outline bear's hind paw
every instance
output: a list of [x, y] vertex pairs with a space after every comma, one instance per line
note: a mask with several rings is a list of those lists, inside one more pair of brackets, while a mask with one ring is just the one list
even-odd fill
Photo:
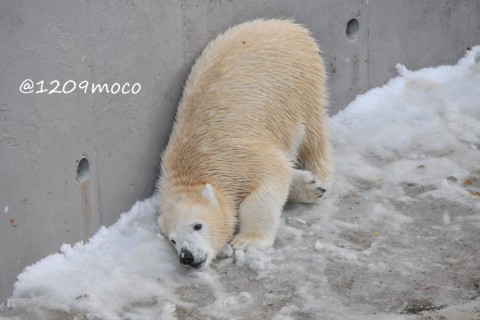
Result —
[[319, 199], [323, 197], [327, 190], [323, 183], [309, 171], [295, 170], [293, 178], [288, 201], [292, 202], [311, 203], [316, 203]]

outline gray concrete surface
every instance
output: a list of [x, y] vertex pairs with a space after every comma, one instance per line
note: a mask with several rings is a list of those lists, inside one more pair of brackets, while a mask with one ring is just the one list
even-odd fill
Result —
[[[191, 64], [209, 40], [230, 26], [250, 19], [282, 17], [291, 18], [308, 27], [321, 46], [330, 75], [331, 101], [331, 115], [343, 108], [357, 95], [382, 84], [395, 75], [394, 65], [399, 62], [412, 69], [455, 62], [467, 48], [480, 43], [480, 2], [476, 0], [410, 0], [406, 1], [378, 0], [226, 1], [222, 0], [202, 1], [148, 0], [78, 2], [70, 0], [40, 1], [4, 0], [0, 5], [0, 302], [8, 297], [17, 274], [26, 266], [57, 250], [62, 243], [88, 239], [101, 225], [110, 225], [137, 200], [150, 195], [154, 189], [161, 152], [166, 143], [183, 84]], [[32, 79], [34, 83], [44, 80], [44, 89], [54, 89], [50, 81], [59, 80], [60, 88], [68, 81], [96, 83], [140, 83], [141, 91], [136, 94], [85, 93], [79, 89], [69, 93], [20, 93], [19, 86], [26, 79]], [[77, 164], [84, 156], [89, 162], [88, 178], [81, 184], [77, 178]], [[346, 35], [347, 22], [353, 18], [359, 21], [358, 33], [351, 38]], [[41, 90], [37, 83], [32, 90]]]

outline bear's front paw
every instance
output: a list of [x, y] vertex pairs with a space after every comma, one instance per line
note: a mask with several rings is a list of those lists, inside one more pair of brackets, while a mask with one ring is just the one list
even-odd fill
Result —
[[239, 234], [235, 236], [231, 243], [233, 249], [238, 250], [245, 250], [248, 248], [265, 249], [271, 247], [273, 244], [274, 240], [265, 237], [261, 237], [257, 235], [251, 234]]

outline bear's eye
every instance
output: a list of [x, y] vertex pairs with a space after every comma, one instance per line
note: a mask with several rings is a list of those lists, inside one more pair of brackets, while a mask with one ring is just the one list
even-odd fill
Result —
[[197, 224], [194, 226], [194, 230], [197, 231], [201, 230], [202, 228], [202, 224]]
[[171, 240], [170, 239], [171, 243], [175, 245], [176, 243], [176, 241], [172, 239]]

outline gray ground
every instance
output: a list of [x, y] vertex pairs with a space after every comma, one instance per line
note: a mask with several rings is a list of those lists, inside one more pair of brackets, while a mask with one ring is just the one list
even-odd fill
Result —
[[[288, 306], [292, 307], [284, 313], [294, 319], [384, 319], [396, 315], [411, 315], [411, 319], [480, 319], [480, 256], [479, 252], [480, 234], [478, 227], [479, 215], [472, 206], [460, 205], [450, 202], [426, 197], [412, 204], [395, 203], [395, 209], [415, 221], [397, 230], [389, 230], [378, 235], [367, 229], [339, 228], [335, 233], [334, 244], [348, 252], [354, 252], [358, 259], [350, 260], [328, 251], [317, 252], [314, 247], [315, 241], [323, 236], [310, 227], [316, 222], [308, 218], [312, 208], [291, 205], [285, 212], [287, 226], [299, 231], [299, 235], [280, 244], [290, 253], [299, 252], [286, 258], [277, 260], [274, 253], [272, 263], [278, 271], [259, 278], [259, 273], [247, 264], [238, 267], [228, 259], [219, 262], [212, 267], [220, 274], [220, 281], [229, 286], [231, 292], [248, 292], [252, 294], [247, 316], [243, 307], [232, 314], [244, 319], [272, 319]], [[222, 317], [208, 316], [208, 308], [215, 300], [214, 293], [204, 286], [194, 283], [177, 289], [176, 293], [185, 301], [193, 303], [200, 308], [177, 308], [178, 319], [223, 319]], [[338, 212], [336, 219], [350, 223], [360, 218], [355, 213], [364, 203], [359, 194], [348, 194], [340, 200], [346, 205]], [[446, 210], [452, 213], [452, 217], [456, 222], [446, 226], [438, 222]], [[405, 186], [407, 192], [417, 198], [424, 189], [417, 186]], [[324, 255], [320, 260], [314, 256]]]

